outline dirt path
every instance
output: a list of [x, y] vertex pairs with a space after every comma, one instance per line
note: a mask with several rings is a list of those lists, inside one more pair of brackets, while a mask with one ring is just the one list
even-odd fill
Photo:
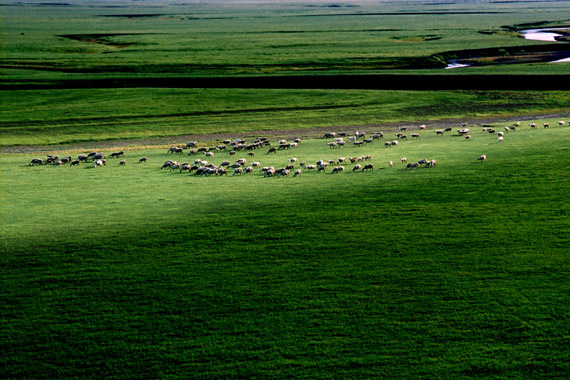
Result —
[[558, 114], [530, 115], [519, 117], [506, 117], [449, 119], [433, 120], [425, 123], [417, 122], [405, 122], [357, 125], [340, 127], [321, 127], [300, 129], [280, 130], [238, 133], [227, 133], [192, 135], [175, 136], [156, 138], [91, 142], [67, 144], [31, 146], [27, 145], [4, 147], [0, 148], [0, 153], [38, 153], [45, 152], [68, 151], [106, 150], [116, 148], [158, 147], [184, 144], [189, 141], [193, 141], [213, 143], [227, 139], [242, 138], [246, 136], [265, 136], [269, 138], [283, 138], [287, 139], [296, 138], [313, 138], [322, 137], [325, 132], [353, 132], [359, 130], [371, 132], [380, 130], [384, 132], [397, 131], [400, 126], [408, 126], [408, 131], [418, 129], [419, 125], [424, 124], [431, 130], [440, 129], [447, 127], [458, 127], [464, 122], [471, 126], [480, 126], [486, 124], [514, 121], [521, 121], [551, 118], [570, 119], [570, 113]]

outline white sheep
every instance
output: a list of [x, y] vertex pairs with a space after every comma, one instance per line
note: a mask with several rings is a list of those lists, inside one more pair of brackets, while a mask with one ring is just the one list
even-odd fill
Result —
[[402, 164], [403, 163], [407, 162], [407, 158], [406, 157], [402, 157], [400, 160]]
[[393, 162], [391, 161], [389, 161], [389, 166], [392, 167], [393, 167]]
[[503, 136], [499, 136], [498, 138], [498, 142], [502, 142], [504, 139], [504, 137]]

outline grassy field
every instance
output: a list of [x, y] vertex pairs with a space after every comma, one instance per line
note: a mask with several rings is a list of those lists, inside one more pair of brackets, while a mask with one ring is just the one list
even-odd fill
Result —
[[[7, 379], [212, 379], [216, 378], [309, 379], [565, 379], [570, 371], [569, 286], [570, 209], [567, 159], [570, 148], [570, 126], [557, 127], [559, 118], [569, 123], [568, 64], [531, 63], [526, 59], [568, 54], [568, 44], [523, 40], [518, 31], [529, 27], [568, 26], [569, 1], [533, 2], [432, 1], [316, 2], [78, 1], [53, 2], [5, 0], [1, 5], [0, 42], [0, 287], [0, 377]], [[341, 174], [305, 172], [299, 177], [265, 178], [258, 171], [244, 176], [202, 177], [160, 169], [169, 146], [195, 139], [208, 146], [223, 138], [292, 137], [298, 132], [304, 140], [299, 147], [269, 155], [258, 149], [250, 160], [282, 168], [292, 156], [311, 164], [320, 159], [370, 155], [374, 171], [353, 171], [350, 163]], [[310, 139], [326, 130], [383, 130], [391, 141], [399, 125], [417, 126], [427, 124], [429, 129], [391, 149], [380, 143], [331, 150], [324, 139]], [[417, 76], [441, 79], [441, 85], [427, 91], [343, 89], [316, 88], [310, 78], [337, 80], [343, 74], [376, 80], [386, 73], [395, 82]], [[96, 149], [108, 154], [123, 149], [126, 166], [108, 158], [107, 166], [28, 166], [29, 160], [49, 153], [74, 156]], [[435, 127], [471, 121], [471, 141], [450, 133], [436, 137]], [[503, 142], [481, 130], [477, 123], [491, 123], [500, 129], [522, 119], [521, 128], [508, 133]], [[523, 80], [530, 75], [540, 75], [544, 83], [560, 80], [560, 91], [539, 91]], [[460, 78], [511, 82], [510, 87], [462, 87]], [[254, 85], [277, 78], [306, 80], [300, 89]], [[208, 88], [216, 80], [231, 81], [254, 77], [252, 88]], [[474, 58], [483, 66], [445, 70], [448, 59]], [[437, 160], [436, 167], [406, 170], [401, 157], [411, 162], [424, 158]], [[205, 88], [183, 88], [197, 78], [205, 81]], [[217, 164], [231, 157], [219, 151], [210, 161]], [[531, 121], [539, 123], [538, 131], [528, 128]]]
[[[4, 83], [46, 83], [77, 78], [130, 78], [262, 75], [334, 74], [345, 73], [356, 74], [386, 72], [455, 75], [490, 73], [507, 74], [514, 70], [527, 74], [567, 74], [567, 64], [550, 64], [496, 65], [459, 70], [444, 70], [446, 58], [460, 58], [462, 50], [482, 49], [478, 55], [486, 56], [486, 49], [504, 49], [494, 55], [512, 55], [514, 48], [531, 50], [537, 46], [547, 46], [553, 43], [524, 40], [517, 33], [517, 25], [568, 26], [569, 1], [541, 3], [531, 2], [465, 2], [444, 4], [440, 2], [366, 2], [335, 4], [329, 2], [241, 3], [189, 2], [123, 2], [118, 6], [71, 1], [51, 7], [45, 3], [7, 1], [3, 7], [1, 68]], [[567, 44], [561, 43], [557, 49], [568, 51]]]
[[420, 124], [444, 118], [458, 119], [458, 124], [466, 118], [525, 116], [546, 113], [562, 113], [570, 109], [570, 94], [565, 91], [412, 91], [235, 89], [165, 89], [131, 88], [127, 89], [84, 89], [7, 91], [0, 94], [0, 99], [5, 107], [1, 115], [2, 135], [0, 146], [82, 143], [105, 140], [127, 140], [173, 136], [204, 135], [224, 133], [250, 133], [264, 131], [282, 131], [323, 127], [339, 128], [367, 124], [377, 124], [398, 122]]
[[[284, 166], [291, 156], [306, 161], [371, 154], [374, 172], [352, 172], [350, 164], [342, 174], [305, 172], [297, 178], [264, 178], [257, 172], [251, 175], [208, 178], [159, 170], [169, 156], [164, 149], [132, 148], [125, 151], [126, 167], [110, 159], [106, 168], [27, 166], [33, 155], [0, 155], [2, 174], [2, 326], [2, 378], [337, 378], [564, 379], [568, 372], [568, 309], [569, 184], [564, 159], [570, 149], [569, 127], [558, 128], [551, 119], [552, 128], [533, 131], [525, 124], [502, 142], [472, 126], [472, 141], [422, 130], [420, 138], [389, 149], [380, 144], [330, 150], [322, 139], [304, 141], [298, 148], [271, 156], [259, 149], [254, 159], [265, 165]], [[436, 167], [408, 171], [398, 160], [437, 159]], [[219, 152], [211, 162], [218, 163], [229, 157]], [[143, 155], [149, 159], [145, 165], [135, 163]], [[486, 153], [486, 163], [475, 160]]]

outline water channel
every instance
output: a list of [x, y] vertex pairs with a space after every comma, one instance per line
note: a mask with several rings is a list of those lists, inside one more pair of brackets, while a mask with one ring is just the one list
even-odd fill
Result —
[[[561, 30], [566, 30], [570, 29], [570, 27], [566, 27], [564, 28], [552, 28], [532, 29], [524, 30], [520, 32], [525, 39], [532, 40], [551, 42], [558, 42], [557, 37], [562, 37], [563, 35], [559, 33], [556, 33], [556, 31]], [[461, 63], [462, 60], [450, 60], [445, 68], [446, 69], [453, 69], [458, 68], [469, 67], [470, 64]], [[570, 57], [566, 58], [549, 62], [550, 63], [557, 63], [570, 62]]]

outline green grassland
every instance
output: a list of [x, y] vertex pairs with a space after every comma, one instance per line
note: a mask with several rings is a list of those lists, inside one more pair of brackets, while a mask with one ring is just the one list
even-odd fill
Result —
[[14, 90], [0, 93], [0, 98], [4, 108], [1, 114], [2, 130], [1, 146], [81, 143], [105, 140], [133, 140], [136, 146], [138, 139], [172, 136], [203, 135], [221, 133], [249, 133], [263, 131], [281, 131], [322, 127], [341, 127], [394, 122], [424, 123], [441, 118], [454, 118], [461, 122], [464, 118], [502, 116], [506, 117], [548, 113], [563, 113], [570, 109], [570, 93], [563, 91], [391, 91], [345, 90], [221, 89], [178, 89], [131, 88], [121, 89]]
[[[326, 3], [244, 3], [229, 4], [209, 3], [125, 2], [115, 7], [76, 1], [50, 7], [43, 3], [8, 1], [2, 8], [2, 57], [0, 61], [4, 83], [29, 83], [78, 78], [126, 78], [261, 75], [276, 75], [400, 72], [426, 74], [457, 75], [485, 73], [510, 73], [513, 65], [470, 68], [466, 70], [443, 70], [446, 58], [457, 58], [457, 52], [468, 49], [481, 49], [502, 48], [507, 56], [511, 48], [521, 49], [549, 45], [553, 43], [524, 40], [517, 33], [517, 25], [539, 26], [568, 25], [568, 1], [542, 3], [530, 2], [466, 2], [445, 4], [429, 2], [376, 2], [348, 3], [333, 7]], [[521, 64], [514, 70], [529, 74], [567, 74], [567, 64]], [[558, 48], [567, 50], [567, 44], [560, 43]]]
[[[107, 167], [27, 166], [33, 154], [1, 154], [2, 284], [2, 378], [335, 378], [564, 379], [568, 373], [569, 297], [567, 249], [570, 244], [567, 159], [570, 148], [569, 126], [558, 128], [553, 118], [550, 129], [530, 130], [526, 123], [500, 142], [477, 127], [471, 127], [471, 141], [448, 134], [438, 138], [432, 130], [420, 131], [421, 138], [386, 149], [381, 142], [359, 148], [328, 149], [324, 139], [306, 140], [297, 148], [270, 155], [259, 149], [253, 158], [265, 165], [284, 166], [291, 156], [306, 161], [371, 154], [374, 172], [352, 172], [350, 164], [342, 174], [304, 172], [299, 178], [263, 178], [259, 172], [243, 176], [201, 177], [159, 169], [168, 156], [166, 149], [132, 148], [125, 151], [126, 167], [109, 158]], [[398, 160], [437, 159], [436, 167], [408, 171]], [[211, 161], [218, 164], [229, 156], [219, 151]], [[149, 158], [146, 164], [135, 163], [141, 155]], [[475, 160], [486, 153], [486, 163]]]
[[[570, 369], [569, 271], [570, 217], [568, 166], [570, 126], [557, 127], [561, 114], [568, 124], [569, 94], [563, 87], [569, 64], [530, 63], [523, 57], [568, 50], [567, 44], [523, 40], [518, 31], [527, 27], [568, 26], [569, 1], [534, 2], [424, 1], [333, 2], [64, 1], [5, 1], [0, 4], [0, 247], [0, 349], [0, 377], [10, 379], [189, 379], [231, 378], [310, 379], [566, 379]], [[350, 163], [341, 174], [306, 172], [296, 178], [265, 178], [258, 172], [242, 176], [202, 177], [160, 169], [169, 143], [181, 145], [191, 138], [205, 145], [227, 137], [294, 137], [305, 138], [299, 147], [269, 155], [258, 149], [250, 160], [282, 168], [292, 156], [307, 162], [370, 154], [375, 171], [353, 173]], [[457, 77], [497, 74], [494, 79], [531, 75], [559, 78], [562, 91], [531, 91], [522, 85], [494, 91], [465, 89], [418, 91], [267, 88], [167, 88], [160, 80], [250, 77], [261, 83], [271, 77], [369, 75], [382, 73], [401, 79], [413, 74], [453, 83]], [[328, 148], [326, 140], [311, 138], [327, 130], [384, 130], [387, 139], [395, 139], [396, 125], [427, 126], [431, 129], [390, 149], [379, 142], [362, 147]], [[30, 159], [50, 153], [75, 156], [94, 149], [125, 151], [126, 166], [111, 158], [105, 167], [29, 166]], [[452, 134], [437, 137], [432, 128], [444, 119], [447, 125], [473, 119], [470, 141]], [[498, 129], [524, 119], [519, 130], [509, 132], [502, 144], [474, 123], [492, 120]], [[447, 60], [474, 56], [489, 64], [463, 69], [443, 70]], [[399, 158], [437, 160], [436, 167], [406, 170]], [[492, 56], [525, 63], [494, 66]], [[551, 128], [529, 129], [532, 120], [551, 123]], [[229, 159], [227, 153], [217, 152], [213, 164]], [[188, 162], [196, 157], [175, 157]]]

